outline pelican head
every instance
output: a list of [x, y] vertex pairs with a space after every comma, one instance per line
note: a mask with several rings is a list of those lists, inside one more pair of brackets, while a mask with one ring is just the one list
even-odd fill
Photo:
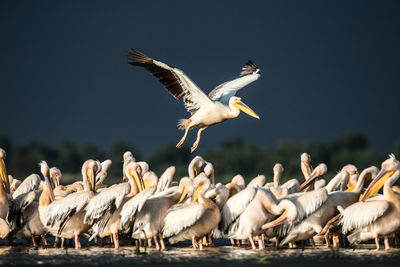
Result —
[[58, 168], [54, 167], [52, 167], [49, 172], [50, 174], [50, 178], [51, 178], [54, 185], [56, 186], [60, 185], [60, 181], [62, 176], [61, 172]]
[[208, 190], [210, 185], [210, 181], [208, 177], [203, 173], [202, 173], [196, 177], [193, 181], [193, 196], [192, 201], [194, 202], [198, 201], [199, 197], [199, 195], [204, 195], [204, 193]]
[[138, 163], [134, 162], [132, 162], [127, 166], [128, 174], [128, 178], [131, 177], [135, 183], [137, 187], [139, 192], [143, 191], [145, 188], [145, 184], [143, 180], [143, 170], [142, 166]]
[[181, 192], [181, 196], [178, 202], [179, 203], [181, 203], [185, 201], [189, 196], [188, 191], [192, 185], [192, 179], [191, 179], [188, 177], [182, 177], [179, 183], [179, 192]]
[[381, 165], [381, 169], [369, 185], [364, 194], [360, 197], [360, 201], [363, 201], [367, 199], [371, 196], [375, 194], [382, 188], [386, 181], [387, 180], [392, 176], [393, 176], [395, 172], [400, 171], [400, 163], [395, 157], [392, 153], [388, 159], [384, 161]]
[[242, 175], [238, 174], [236, 175], [232, 178], [232, 183], [233, 183], [239, 186], [239, 187], [242, 191], [246, 186], [245, 185], [245, 181]]
[[301, 157], [301, 162], [308, 165], [309, 164], [311, 163], [311, 156], [307, 153], [302, 153], [300, 159]]
[[308, 180], [307, 180], [300, 186], [300, 190], [303, 190], [308, 187], [311, 183], [315, 181], [315, 179], [323, 175], [327, 172], [327, 165], [322, 163], [317, 166], [311, 174], [311, 175]]
[[126, 151], [123, 155], [123, 160], [125, 161], [123, 162], [128, 161], [132, 159], [134, 162], [135, 160], [135, 158], [134, 158], [132, 153], [130, 151]]
[[283, 210], [283, 213], [276, 219], [263, 225], [262, 228], [264, 230], [277, 226], [286, 222], [291, 223], [289, 222], [293, 222], [297, 217], [297, 213], [298, 214], [296, 206], [291, 201], [287, 200], [282, 200], [277, 207], [277, 209], [282, 210]]
[[101, 166], [100, 162], [92, 160], [88, 160], [83, 164], [82, 169], [82, 175], [84, 178], [85, 179], [86, 178], [89, 185], [89, 190], [94, 191], [95, 191], [95, 178], [97, 174], [97, 173], [101, 171]]
[[50, 176], [50, 170], [46, 161], [42, 160], [39, 164], [41, 171], [45, 181], [45, 185], [49, 194], [51, 201], [54, 201], [55, 197], [54, 195], [54, 191], [53, 191], [55, 187], [54, 181]]
[[6, 156], [6, 151], [0, 148], [0, 174], [2, 181], [2, 182], [7, 193], [10, 193], [10, 185], [8, 177], [4, 160]]
[[245, 104], [242, 102], [240, 97], [239, 97], [234, 96], [230, 98], [229, 103], [231, 105], [235, 107], [249, 115], [255, 118], [260, 119], [260, 117], [250, 108]]

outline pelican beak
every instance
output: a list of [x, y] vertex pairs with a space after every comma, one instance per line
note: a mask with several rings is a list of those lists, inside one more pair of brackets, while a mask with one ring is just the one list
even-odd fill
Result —
[[0, 175], [6, 191], [8, 193], [10, 193], [10, 186], [8, 176], [6, 171], [6, 167], [4, 161], [4, 159], [0, 159]]
[[188, 199], [187, 187], [185, 186], [180, 198], [178, 202], [178, 203], [182, 203], [182, 202], [186, 201], [187, 197]]
[[300, 191], [304, 190], [305, 189], [313, 183], [316, 179], [316, 178], [320, 176], [318, 172], [314, 170], [312, 174], [311, 175], [308, 180], [307, 180], [302, 184], [300, 186]]
[[262, 228], [264, 230], [275, 227], [286, 222], [289, 222], [289, 218], [285, 215], [288, 213], [288, 209], [286, 209], [278, 218], [274, 220], [263, 225]]
[[234, 106], [238, 108], [242, 111], [251, 116], [255, 118], [260, 119], [260, 117], [250, 108], [240, 100], [240, 97], [236, 103], [234, 103]]
[[54, 191], [53, 188], [54, 190], [53, 184], [51, 178], [50, 179], [47, 175], [43, 178], [45, 178], [45, 182], [47, 187], [48, 188], [51, 201], [54, 201], [55, 199]]
[[369, 185], [365, 192], [360, 197], [360, 201], [364, 201], [370, 197], [376, 194], [383, 186], [387, 179], [391, 177], [394, 173], [394, 171], [388, 171], [385, 169], [381, 169], [379, 172]]
[[139, 192], [143, 191], [145, 188], [145, 186], [141, 173], [140, 173], [136, 170], [130, 169], [129, 171], [130, 173], [134, 178], [136, 184], [139, 190]]
[[94, 181], [95, 177], [93, 176], [95, 176], [94, 171], [95, 173], [94, 168], [89, 168], [87, 172], [87, 175], [89, 179], [89, 182], [91, 186], [92, 191], [95, 191], [95, 186]]

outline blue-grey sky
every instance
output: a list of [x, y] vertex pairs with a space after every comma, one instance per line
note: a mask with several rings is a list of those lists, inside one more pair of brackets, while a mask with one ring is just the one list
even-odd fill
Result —
[[[143, 151], [153, 151], [171, 141], [177, 142], [184, 133], [176, 128], [177, 119], [189, 116], [182, 103], [174, 99], [153, 76], [143, 69], [126, 64], [125, 53], [130, 48], [135, 48], [150, 56], [183, 70], [207, 93], [222, 82], [237, 77], [243, 64], [250, 58], [260, 67], [262, 75], [260, 79], [240, 91], [241, 99], [260, 115], [260, 121], [241, 113], [239, 118], [211, 127], [204, 132], [199, 149], [215, 147], [228, 138], [240, 136], [251, 143], [266, 147], [272, 146], [282, 137], [325, 142], [351, 132], [366, 134], [374, 147], [382, 152], [390, 152], [393, 142], [400, 137], [400, 72], [400, 3], [395, 1], [229, 1], [114, 1], [0, 1], [0, 82], [1, 98], [0, 111], [2, 119], [0, 134], [9, 136], [14, 143], [21, 144], [34, 139], [54, 146], [65, 140], [80, 143], [89, 142], [107, 148], [114, 140], [126, 140], [136, 145]], [[190, 146], [196, 137], [193, 130], [186, 141]]]

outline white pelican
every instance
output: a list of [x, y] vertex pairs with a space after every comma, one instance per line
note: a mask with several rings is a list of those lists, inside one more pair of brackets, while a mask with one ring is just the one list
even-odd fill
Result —
[[381, 170], [371, 183], [363, 197], [363, 198], [369, 195], [371, 188], [375, 186], [375, 183], [384, 183], [383, 195], [384, 199], [362, 202], [358, 202], [350, 206], [344, 210], [340, 223], [343, 225], [343, 234], [353, 231], [348, 237], [349, 243], [357, 243], [375, 238], [376, 248], [379, 251], [379, 237], [385, 237], [385, 249], [390, 249], [387, 236], [397, 231], [400, 227], [400, 195], [392, 190], [392, 185], [397, 181], [400, 176], [400, 162], [396, 160], [392, 154], [389, 159], [386, 160], [382, 163]]
[[[326, 201], [316, 210], [306, 218], [295, 226], [288, 234], [281, 243], [281, 245], [291, 242], [301, 240], [305, 240], [321, 232], [328, 221], [352, 204], [358, 200], [367, 174], [372, 173], [376, 173], [376, 167], [371, 167], [364, 170], [356, 186], [355, 190], [351, 192], [347, 191], [338, 191], [330, 192]], [[332, 179], [325, 188], [327, 192], [336, 186], [331, 184], [339, 183], [347, 184], [349, 175], [347, 171], [342, 171]], [[328, 244], [327, 236], [325, 236], [327, 243]]]
[[74, 238], [75, 248], [77, 249], [81, 247], [79, 236], [89, 230], [90, 226], [84, 223], [85, 212], [84, 208], [92, 197], [94, 196], [95, 190], [95, 177], [100, 170], [101, 166], [100, 163], [93, 160], [87, 160], [82, 167], [82, 175], [84, 186], [84, 190], [82, 191], [70, 194], [64, 198], [56, 200], [49, 206], [48, 211], [44, 225], [48, 228], [52, 235], [64, 238]]
[[164, 191], [157, 193], [146, 200], [143, 206], [136, 216], [133, 230], [132, 237], [136, 239], [143, 239], [153, 237], [157, 249], [160, 249], [157, 239], [157, 234], [159, 237], [161, 245], [161, 250], [165, 250], [165, 246], [161, 232], [163, 227], [163, 220], [169, 208], [175, 204], [180, 203], [185, 200], [190, 186], [192, 186], [192, 180], [187, 177], [183, 177], [179, 183], [179, 187], [168, 188]]
[[[204, 174], [201, 174], [194, 179], [193, 184], [194, 185], [192, 202], [173, 206], [168, 210], [164, 220], [163, 236], [167, 238], [171, 244], [181, 241], [188, 240], [192, 240], [192, 244], [194, 249], [198, 248], [203, 249], [202, 238], [216, 228], [220, 220], [220, 211], [216, 204], [211, 200], [204, 197], [205, 192], [209, 189], [210, 181]], [[196, 241], [196, 238], [200, 238], [199, 242]]]
[[144, 172], [147, 172], [148, 169], [142, 169], [141, 165], [131, 160], [125, 167], [125, 173], [127, 177], [127, 182], [113, 185], [105, 189], [91, 199], [85, 209], [86, 211], [84, 222], [90, 225], [94, 223], [93, 228], [94, 233], [91, 238], [97, 235], [102, 238], [111, 235], [113, 236], [114, 244], [115, 248], [119, 248], [119, 233], [121, 230], [120, 224], [122, 207], [132, 198], [145, 189], [145, 184], [142, 177]]
[[186, 75], [182, 71], [147, 56], [138, 51], [131, 49], [127, 54], [128, 63], [135, 66], [143, 67], [152, 73], [175, 98], [179, 99], [183, 98], [185, 107], [192, 116], [188, 119], [179, 119], [178, 126], [181, 130], [185, 130], [185, 134], [177, 145], [178, 149], [183, 144], [190, 129], [194, 127], [200, 127], [197, 134], [197, 138], [191, 149], [191, 153], [196, 149], [200, 141], [201, 133], [210, 126], [220, 123], [226, 120], [238, 117], [241, 110], [249, 115], [259, 119], [259, 116], [241, 101], [241, 98], [234, 96], [238, 90], [259, 78], [260, 72], [258, 68], [252, 61], [248, 61], [242, 69], [242, 71], [236, 79], [224, 83], [218, 86], [207, 95]]

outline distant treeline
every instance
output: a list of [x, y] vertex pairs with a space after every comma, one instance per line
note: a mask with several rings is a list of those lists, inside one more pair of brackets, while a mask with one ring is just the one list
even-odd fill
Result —
[[[304, 151], [311, 155], [314, 167], [321, 162], [328, 164], [328, 172], [325, 176], [328, 180], [345, 165], [350, 163], [355, 165], [361, 170], [372, 165], [379, 167], [381, 162], [388, 156], [379, 154], [372, 149], [366, 137], [361, 134], [350, 134], [325, 143], [299, 141], [289, 138], [282, 139], [272, 148], [261, 148], [245, 142], [240, 137], [223, 142], [219, 148], [211, 149], [199, 154], [214, 165], [216, 182], [225, 182], [238, 173], [243, 175], [247, 181], [258, 174], [264, 174], [269, 181], [272, 176], [272, 168], [275, 163], [281, 163], [284, 167], [283, 179], [301, 178], [300, 163], [300, 156]], [[143, 160], [148, 162], [151, 168], [158, 176], [170, 165], [176, 166], [177, 170], [175, 179], [186, 176], [188, 163], [197, 154], [191, 154], [188, 147], [177, 149], [174, 143], [170, 143], [151, 154], [147, 155], [138, 150], [134, 145], [127, 142], [117, 141], [110, 146], [109, 150], [105, 151], [94, 145], [87, 144], [83, 145], [77, 145], [66, 141], [57, 147], [52, 147], [36, 142], [32, 142], [22, 145], [13, 145], [10, 139], [6, 137], [0, 137], [0, 147], [6, 150], [7, 154], [6, 162], [8, 173], [19, 179], [23, 179], [31, 173], [39, 173], [38, 163], [42, 160], [46, 160], [50, 166], [56, 166], [64, 173], [80, 174], [82, 163], [89, 158], [101, 160], [111, 159], [113, 163], [109, 172], [109, 177], [105, 183], [111, 184], [121, 180], [122, 174], [122, 156], [125, 151], [131, 151], [138, 161]], [[392, 151], [398, 158], [400, 155], [400, 140], [394, 146]]]

